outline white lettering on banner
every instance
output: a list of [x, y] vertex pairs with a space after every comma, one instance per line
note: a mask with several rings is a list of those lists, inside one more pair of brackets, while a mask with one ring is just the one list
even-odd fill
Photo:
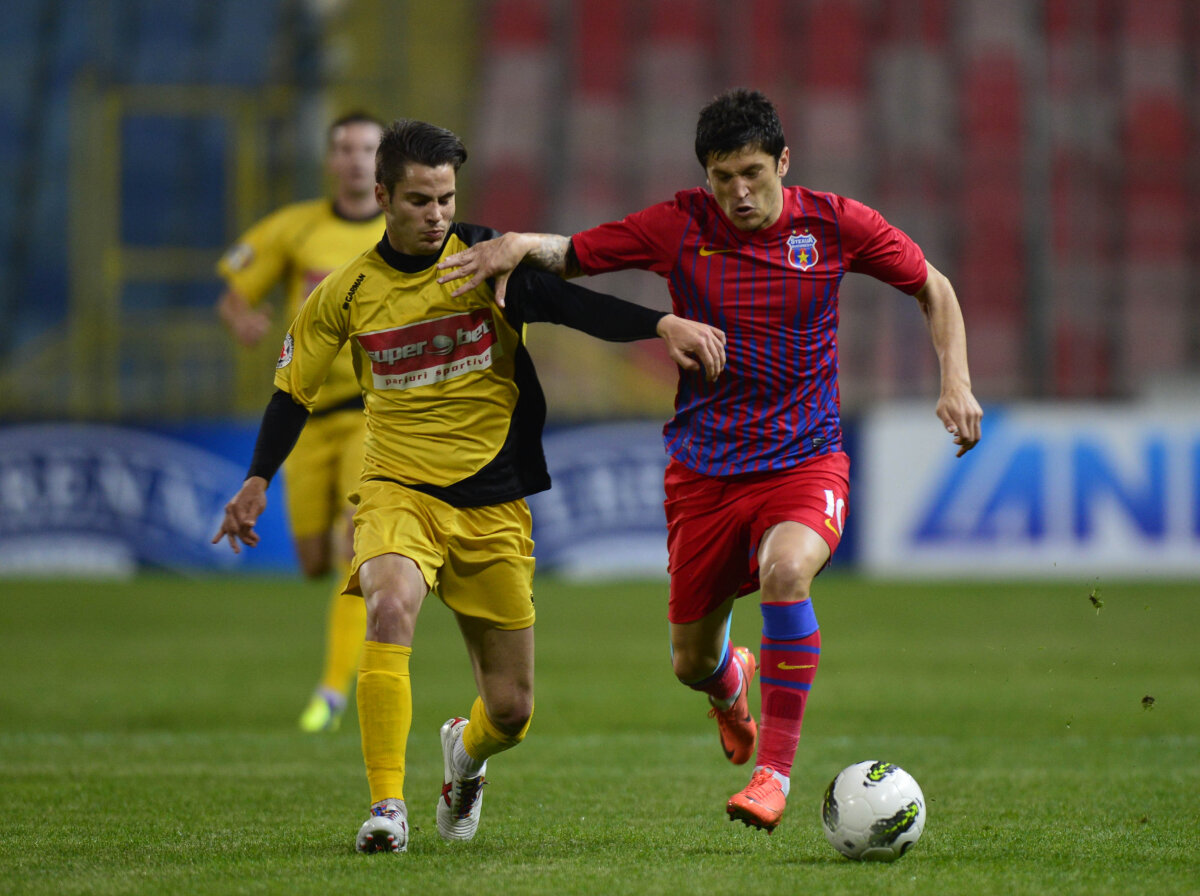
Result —
[[446, 381], [473, 371], [492, 367], [492, 347], [488, 347], [480, 354], [410, 372], [387, 374], [373, 373], [373, 381], [376, 389], [404, 389]]
[[1194, 575], [1200, 573], [1200, 423], [1178, 422], [1196, 419], [1194, 414], [1067, 406], [1027, 408], [989, 410], [980, 446], [956, 460], [935, 420], [930, 425], [926, 408], [890, 408], [871, 414], [865, 423], [859, 460], [864, 483], [854, 513], [866, 531], [860, 541], [866, 569], [885, 574], [1078, 575], [1125, 572], [1141, 575]]

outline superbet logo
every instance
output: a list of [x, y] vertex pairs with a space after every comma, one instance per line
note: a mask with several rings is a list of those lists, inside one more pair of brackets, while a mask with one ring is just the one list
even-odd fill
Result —
[[356, 337], [370, 360], [376, 389], [401, 389], [437, 382], [491, 366], [493, 355], [499, 352], [491, 312], [485, 308], [382, 331], [361, 334]]

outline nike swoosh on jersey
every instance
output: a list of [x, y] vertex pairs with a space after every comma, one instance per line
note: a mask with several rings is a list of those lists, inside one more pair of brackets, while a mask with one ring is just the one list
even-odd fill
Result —
[[702, 257], [707, 257], [713, 255], [726, 253], [734, 251], [733, 249], [714, 249], [707, 246], [702, 246], [699, 251], [699, 255]]
[[779, 662], [777, 667], [782, 670], [788, 671], [791, 670], [799, 670], [816, 668], [816, 664], [792, 665], [783, 662]]

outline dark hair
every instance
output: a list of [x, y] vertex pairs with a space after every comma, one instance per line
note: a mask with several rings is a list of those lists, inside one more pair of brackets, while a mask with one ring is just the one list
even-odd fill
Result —
[[461, 140], [451, 131], [425, 122], [409, 119], [398, 119], [384, 130], [376, 156], [376, 180], [391, 195], [397, 182], [404, 176], [406, 165], [413, 163], [434, 167], [451, 164], [456, 173], [467, 158], [467, 152]]
[[711, 157], [723, 158], [743, 149], [759, 149], [768, 153], [778, 162], [786, 145], [781, 122], [775, 107], [763, 93], [743, 88], [735, 88], [719, 95], [701, 110], [697, 126], [695, 145], [696, 155], [702, 167], [706, 168]]
[[382, 130], [385, 126], [382, 120], [367, 111], [357, 109], [345, 113], [333, 121], [327, 129], [327, 139], [332, 140], [334, 133], [338, 128], [351, 124], [369, 124], [376, 125]]

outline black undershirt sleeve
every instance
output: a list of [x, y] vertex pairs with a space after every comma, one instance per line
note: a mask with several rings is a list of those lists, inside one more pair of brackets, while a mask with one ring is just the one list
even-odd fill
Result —
[[282, 390], [276, 390], [272, 396], [263, 415], [247, 477], [258, 476], [270, 481], [294, 446], [309, 416], [309, 412], [293, 400], [290, 394]]
[[507, 291], [509, 302], [505, 313], [513, 324], [546, 322], [564, 325], [607, 341], [624, 342], [657, 337], [657, 324], [667, 313], [659, 311], [575, 284], [556, 276], [520, 265], [512, 273]]

